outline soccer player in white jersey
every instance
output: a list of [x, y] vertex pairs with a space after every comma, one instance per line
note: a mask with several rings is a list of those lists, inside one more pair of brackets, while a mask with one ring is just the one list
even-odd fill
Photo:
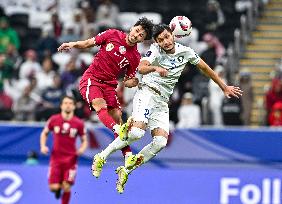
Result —
[[226, 85], [220, 77], [190, 48], [175, 42], [171, 29], [167, 25], [159, 24], [154, 27], [153, 36], [156, 43], [152, 44], [145, 57], [142, 58], [138, 67], [139, 73], [143, 74], [142, 80], [139, 84], [139, 88], [134, 97], [133, 102], [133, 108], [132, 119], [127, 123], [131, 123], [126, 138], [117, 137], [107, 148], [97, 155], [98, 160], [106, 161], [107, 157], [112, 153], [128, 145], [144, 136], [146, 128], [150, 129], [153, 137], [152, 142], [143, 148], [138, 154], [130, 156], [127, 160], [125, 166], [121, 166], [117, 168], [116, 173], [118, 174], [117, 189], [119, 193], [123, 193], [125, 184], [128, 178], [128, 174], [141, 165], [147, 162], [165, 147], [167, 143], [169, 131], [169, 111], [168, 104], [169, 98], [173, 91], [174, 87], [187, 63], [195, 64], [202, 72], [213, 80], [222, 90], [227, 98], [242, 96], [242, 92], [239, 87], [230, 86]]

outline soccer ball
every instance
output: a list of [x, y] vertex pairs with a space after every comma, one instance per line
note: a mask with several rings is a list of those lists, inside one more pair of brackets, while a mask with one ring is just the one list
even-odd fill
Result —
[[170, 22], [169, 26], [171, 29], [174, 35], [178, 38], [179, 38], [190, 35], [190, 34], [192, 30], [192, 24], [188, 17], [182, 16], [175, 16]]

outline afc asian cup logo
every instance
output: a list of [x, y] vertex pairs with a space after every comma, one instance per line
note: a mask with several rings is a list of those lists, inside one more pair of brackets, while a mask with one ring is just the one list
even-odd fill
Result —
[[108, 43], [106, 47], [106, 51], [111, 51], [114, 47], [115, 46], [111, 43]]
[[70, 128], [70, 137], [73, 138], [77, 135], [78, 130], [75, 128]]
[[54, 131], [57, 135], [60, 131], [60, 127], [59, 126], [55, 126], [54, 129]]

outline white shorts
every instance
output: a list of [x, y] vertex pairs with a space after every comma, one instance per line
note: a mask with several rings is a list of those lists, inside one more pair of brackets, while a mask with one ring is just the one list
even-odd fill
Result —
[[168, 105], [164, 98], [151, 89], [145, 85], [142, 85], [137, 91], [134, 97], [133, 102], [133, 110], [132, 117], [133, 117], [135, 121], [140, 121], [146, 123], [149, 129], [152, 130], [156, 128], [161, 128], [167, 132], [168, 134], [169, 132], [169, 110]]

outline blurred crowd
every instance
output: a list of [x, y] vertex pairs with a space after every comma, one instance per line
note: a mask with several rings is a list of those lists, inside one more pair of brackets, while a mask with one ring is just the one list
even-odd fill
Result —
[[[77, 105], [76, 115], [87, 120], [97, 122], [96, 114], [91, 113], [88, 106], [82, 99], [78, 90], [78, 83], [82, 74], [92, 62], [93, 55], [97, 52], [97, 47], [86, 50], [73, 50], [67, 53], [57, 53], [57, 47], [64, 42], [90, 38], [94, 36], [108, 28], [118, 28], [128, 32], [128, 25], [141, 15], [131, 12], [123, 12], [118, 1], [104, 0], [75, 0], [71, 1], [63, 0], [14, 0], [9, 1], [0, 1], [0, 120], [35, 121], [46, 121], [51, 114], [59, 112], [60, 97], [65, 94], [71, 95], [77, 99]], [[172, 126], [181, 128], [188, 127], [196, 127], [202, 125], [213, 125], [217, 126], [230, 125], [250, 125], [251, 112], [253, 101], [253, 92], [251, 74], [248, 70], [240, 70], [235, 76], [231, 76], [226, 57], [228, 46], [232, 42], [232, 38], [226, 40], [226, 33], [222, 34], [222, 29], [227, 28], [234, 31], [239, 21], [239, 14], [246, 12], [246, 8], [251, 5], [251, 1], [232, 1], [223, 4], [222, 1], [210, 0], [205, 0], [205, 11], [200, 19], [191, 18], [193, 25], [193, 31], [189, 37], [182, 38], [176, 40], [193, 48], [226, 82], [235, 79], [232, 83], [241, 87], [244, 92], [243, 98], [238, 99], [234, 98], [230, 99], [225, 98], [220, 88], [201, 73], [192, 65], [188, 65], [181, 77], [170, 100], [170, 116]], [[276, 72], [271, 89], [267, 92], [266, 99], [267, 117], [269, 117], [269, 124], [282, 124], [282, 99], [281, 72]], [[126, 89], [121, 84], [118, 88], [118, 95], [124, 111], [124, 118], [128, 117], [132, 110], [132, 99], [136, 89]], [[155, 12], [150, 12], [150, 7], [145, 15], [156, 23], [163, 22], [168, 23], [165, 16]], [[149, 48], [152, 41], [146, 41], [137, 47], [143, 56]], [[236, 15], [231, 23], [229, 15]]]

